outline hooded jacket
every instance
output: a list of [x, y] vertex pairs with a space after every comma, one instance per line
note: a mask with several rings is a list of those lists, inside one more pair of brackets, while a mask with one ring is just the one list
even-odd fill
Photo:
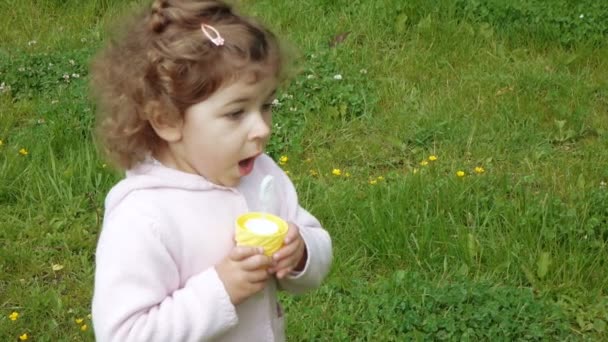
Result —
[[[275, 291], [282, 289], [294, 293], [300, 293], [319, 286], [330, 269], [332, 254], [331, 239], [315, 217], [299, 206], [294, 186], [282, 170], [265, 154], [256, 159], [253, 171], [242, 179], [236, 188], [223, 187], [209, 182], [203, 177], [166, 167], [155, 161], [147, 161], [127, 172], [126, 177], [112, 188], [106, 198], [104, 220], [97, 247], [94, 291], [92, 311], [95, 334], [98, 341], [284, 341], [283, 315]], [[234, 246], [234, 223], [237, 216], [248, 211], [261, 211], [258, 190], [265, 175], [274, 175], [277, 200], [272, 213], [298, 226], [307, 249], [308, 260], [303, 270], [279, 280], [272, 276], [265, 289], [235, 307], [213, 267], [224, 258]]]

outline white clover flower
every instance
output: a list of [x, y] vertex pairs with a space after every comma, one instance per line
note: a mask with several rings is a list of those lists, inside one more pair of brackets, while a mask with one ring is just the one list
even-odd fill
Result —
[[584, 18], [584, 14], [580, 14], [579, 18], [582, 19]]
[[57, 104], [59, 101], [55, 99], [51, 101], [51, 104]]
[[341, 74], [337, 74], [332, 77], [336, 80], [342, 80], [342, 76]]
[[307, 75], [307, 79], [313, 79], [316, 77], [312, 74], [308, 74], [310, 75]]
[[74, 78], [78, 78], [81, 76], [79, 74], [75, 73], [74, 72], [71, 76]]
[[69, 64], [74, 65], [75, 65], [75, 61], [71, 59], [69, 60]]
[[290, 109], [289, 110], [293, 112], [297, 111], [297, 108], [295, 107], [290, 107]]
[[19, 67], [18, 70], [20, 72], [24, 72], [25, 70], [25, 68], [23, 67]]
[[367, 70], [365, 69], [360, 69], [359, 73], [360, 72], [362, 74], [367, 74]]
[[82, 39], [81, 37], [81, 42], [85, 43], [86, 41], [87, 43], [87, 39], [83, 37]]
[[32, 40], [27, 43], [28, 46], [32, 46], [37, 44], [37, 41], [36, 40]]
[[601, 181], [600, 183], [600, 187], [602, 188], [606, 188], [607, 187], [607, 183], [605, 181]]
[[68, 81], [70, 79], [70, 75], [68, 74], [63, 74], [63, 76], [62, 76], [64, 80]]
[[3, 83], [0, 83], [0, 92], [4, 92], [5, 88], [5, 82], [1, 82]]
[[48, 67], [52, 67], [53, 65], [53, 63], [48, 63]]
[[279, 100], [276, 98], [272, 101], [272, 106], [279, 106], [280, 104]]

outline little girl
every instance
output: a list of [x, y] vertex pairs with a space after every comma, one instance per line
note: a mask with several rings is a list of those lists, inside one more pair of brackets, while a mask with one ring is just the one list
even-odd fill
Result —
[[[94, 60], [91, 74], [92, 86], [97, 97], [99, 139], [104, 149], [115, 164], [126, 170], [126, 177], [112, 188], [106, 199], [104, 221], [97, 247], [93, 315], [97, 341], [284, 341], [283, 314], [277, 300], [278, 289], [299, 293], [319, 286], [329, 270], [332, 257], [331, 239], [317, 220], [299, 205], [294, 187], [284, 172], [264, 152], [271, 128], [271, 106], [282, 70], [283, 62], [276, 37], [255, 21], [234, 13], [231, 7], [219, 1], [191, 0], [156, 0], [152, 6], [133, 18], [120, 38], [110, 43]], [[268, 175], [274, 176], [277, 206], [269, 211], [289, 222], [289, 229], [282, 248], [272, 256], [266, 256], [261, 248], [234, 246], [234, 223], [237, 216], [245, 212], [262, 210], [259, 194], [260, 182]]]

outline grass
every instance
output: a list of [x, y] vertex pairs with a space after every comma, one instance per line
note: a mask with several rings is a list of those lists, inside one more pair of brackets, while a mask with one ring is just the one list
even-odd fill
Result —
[[[495, 1], [339, 1], [313, 0], [294, 2], [266, 0], [240, 3], [242, 8], [266, 21], [299, 52], [294, 79], [279, 93], [274, 137], [268, 149], [273, 157], [289, 156], [286, 166], [298, 189], [302, 203], [322, 221], [333, 237], [335, 252], [334, 269], [322, 288], [302, 297], [285, 296], [289, 340], [577, 340], [605, 340], [608, 336], [608, 281], [606, 244], [608, 240], [608, 48], [605, 44], [607, 7], [593, 3], [561, 1], [545, 13], [542, 1], [504, 3]], [[31, 340], [92, 340], [89, 314], [92, 291], [93, 257], [106, 192], [120, 178], [97, 154], [91, 139], [92, 112], [86, 87], [88, 59], [101, 44], [114, 17], [135, 3], [116, 1], [47, 1], [0, 2], [0, 124], [0, 336], [14, 340], [26, 332]], [[345, 40], [336, 43], [335, 37], [347, 32]], [[20, 314], [14, 322], [9, 317], [14, 311]]]

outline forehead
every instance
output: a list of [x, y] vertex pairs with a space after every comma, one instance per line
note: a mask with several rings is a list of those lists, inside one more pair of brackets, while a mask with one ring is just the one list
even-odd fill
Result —
[[268, 98], [274, 95], [278, 81], [274, 78], [264, 78], [252, 83], [249, 79], [238, 79], [219, 88], [207, 98], [188, 107], [185, 111], [186, 115], [189, 113], [207, 113], [211, 115], [221, 114], [226, 110], [240, 106], [258, 106], [270, 99]]
[[218, 89], [210, 98], [217, 98], [218, 100], [229, 101], [233, 101], [236, 99], [247, 99], [254, 100], [259, 99], [263, 100], [272, 95], [276, 89], [278, 82], [275, 77], [254, 78], [250, 76], [245, 76], [243, 77], [237, 78], [231, 82], [227, 83]]

